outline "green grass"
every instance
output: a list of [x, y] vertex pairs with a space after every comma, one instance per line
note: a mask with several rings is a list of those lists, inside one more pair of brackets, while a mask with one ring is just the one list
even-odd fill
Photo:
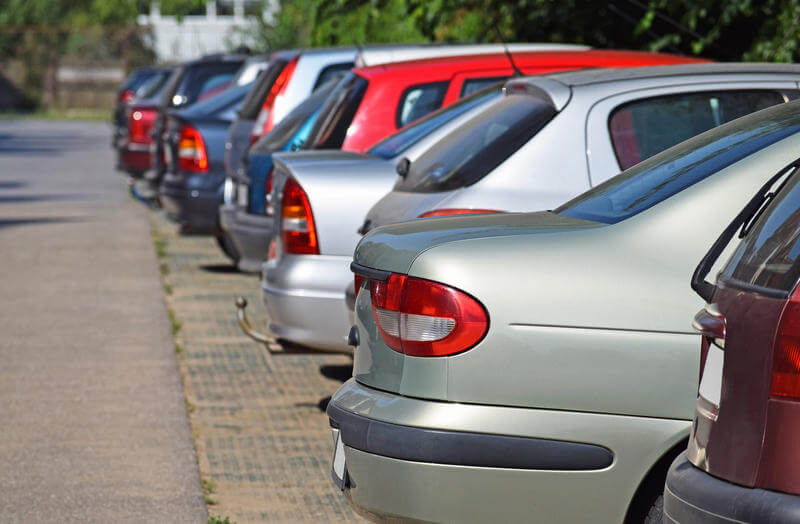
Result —
[[207, 522], [207, 524], [236, 524], [235, 521], [231, 521], [229, 517], [225, 517], [224, 520], [222, 517], [218, 516], [209, 516]]
[[63, 109], [43, 110], [31, 112], [0, 112], [0, 120], [73, 120], [77, 121], [81, 120], [100, 121], [111, 121], [111, 110], [105, 109], [81, 108], [74, 109]]
[[172, 333], [173, 337], [177, 335], [180, 331], [182, 327], [182, 323], [178, 320], [173, 308], [168, 308], [168, 314], [171, 326]]

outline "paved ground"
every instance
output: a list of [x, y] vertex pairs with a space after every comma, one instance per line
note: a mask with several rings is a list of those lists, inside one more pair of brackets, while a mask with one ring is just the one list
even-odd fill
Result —
[[146, 210], [128, 197], [122, 177], [114, 172], [107, 123], [10, 122], [0, 122], [0, 370], [0, 520], [6, 522], [205, 522], [206, 512], [166, 310]]
[[159, 214], [153, 214], [153, 223], [156, 233], [165, 244], [162, 255], [170, 295], [167, 300], [181, 326], [176, 337], [181, 349], [180, 362], [191, 412], [191, 420], [198, 445], [200, 469], [204, 479], [211, 479], [215, 486], [208, 512], [238, 522], [338, 522], [357, 519], [330, 480], [331, 437], [327, 419], [320, 406], [352, 372], [351, 359], [345, 356], [310, 354], [270, 355], [259, 345], [242, 334], [235, 320], [234, 299], [243, 294], [250, 301], [249, 314], [252, 324], [265, 326], [258, 276], [237, 274], [211, 238], [177, 236], [177, 228]]

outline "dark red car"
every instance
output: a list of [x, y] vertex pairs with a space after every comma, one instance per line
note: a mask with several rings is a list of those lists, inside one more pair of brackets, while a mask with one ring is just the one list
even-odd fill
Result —
[[514, 75], [516, 66], [518, 73], [531, 75], [596, 67], [625, 67], [676, 64], [701, 61], [696, 59], [664, 54], [630, 51], [580, 50], [576, 51], [539, 51], [519, 52], [513, 53], [513, 64], [505, 53], [434, 58], [357, 68], [348, 73], [323, 107], [304, 149], [341, 149], [346, 151], [363, 152], [406, 125], [473, 92]]
[[[687, 452], [676, 459], [668, 474], [664, 498], [665, 522], [800, 522], [800, 351], [800, 184], [800, 159], [780, 171], [729, 227], [700, 265], [693, 280], [693, 286], [709, 304], [696, 315], [694, 326], [702, 335], [701, 378], [692, 431]], [[736, 234], [744, 237], [713, 286], [703, 280], [723, 249]]]

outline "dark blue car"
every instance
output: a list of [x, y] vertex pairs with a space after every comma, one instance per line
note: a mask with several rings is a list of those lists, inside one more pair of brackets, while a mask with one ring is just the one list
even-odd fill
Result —
[[251, 86], [247, 84], [224, 91], [214, 97], [196, 104], [186, 109], [172, 111], [167, 114], [166, 131], [163, 136], [163, 146], [165, 161], [165, 174], [161, 183], [159, 193], [161, 203], [168, 216], [180, 224], [182, 232], [197, 234], [219, 234], [218, 208], [222, 200], [223, 183], [225, 178], [224, 155], [228, 129]]

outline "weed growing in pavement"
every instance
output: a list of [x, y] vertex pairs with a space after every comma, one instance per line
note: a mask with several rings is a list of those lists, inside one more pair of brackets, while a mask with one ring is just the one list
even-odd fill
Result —
[[177, 356], [181, 359], [183, 359], [185, 355], [182, 345], [176, 342], [175, 345], [175, 352]]
[[163, 277], [165, 277], [169, 275], [169, 266], [167, 262], [162, 260], [159, 264], [159, 269]]
[[189, 402], [187, 398], [186, 403], [186, 407], [187, 413], [192, 414], [196, 410], [196, 406], [190, 402]]
[[222, 517], [216, 516], [209, 516], [207, 522], [207, 524], [236, 524], [235, 521], [231, 521], [229, 517], [225, 517], [224, 520]]
[[153, 233], [153, 240], [156, 251], [157, 257], [160, 259], [164, 259], [168, 257], [167, 250], [167, 242], [159, 233]]
[[163, 281], [163, 288], [167, 295], [171, 296], [173, 293], [173, 289], [171, 285], [165, 281]]
[[216, 483], [211, 479], [205, 479], [205, 478], [201, 481], [204, 493], [208, 495], [212, 494], [216, 492]]
[[172, 308], [168, 308], [168, 314], [171, 326], [172, 334], [174, 338], [180, 331], [182, 327], [181, 322], [177, 320], [177, 316]]

